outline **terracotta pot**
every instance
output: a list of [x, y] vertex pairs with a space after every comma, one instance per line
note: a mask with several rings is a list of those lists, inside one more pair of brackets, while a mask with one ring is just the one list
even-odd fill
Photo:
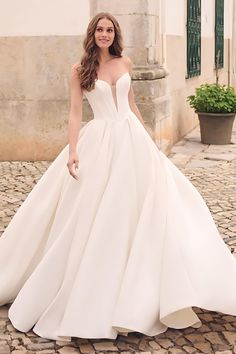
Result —
[[229, 144], [231, 141], [232, 130], [233, 124], [235, 117], [235, 113], [207, 113], [197, 112], [200, 124], [201, 140], [202, 144], [215, 144], [219, 145], [224, 144]]

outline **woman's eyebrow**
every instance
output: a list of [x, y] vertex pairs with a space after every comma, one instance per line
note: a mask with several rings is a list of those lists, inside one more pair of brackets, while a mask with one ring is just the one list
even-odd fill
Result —
[[[103, 28], [103, 26], [99, 25], [98, 24], [97, 28]], [[108, 26], [107, 28], [112, 28], [113, 30], [113, 27], [112, 26]], [[105, 28], [106, 28], [107, 27], [105, 27]]]

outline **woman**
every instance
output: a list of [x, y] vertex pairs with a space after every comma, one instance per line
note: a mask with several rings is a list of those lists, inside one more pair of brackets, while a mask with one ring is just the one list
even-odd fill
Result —
[[[99, 13], [90, 21], [84, 43], [85, 52], [80, 64], [73, 65], [71, 76], [71, 107], [69, 121], [69, 143], [56, 158], [23, 203], [6, 229], [0, 240], [0, 304], [12, 303], [9, 310], [9, 317], [14, 327], [23, 332], [31, 330], [44, 338], [69, 340], [73, 337], [98, 338], [115, 338], [120, 334], [136, 331], [152, 336], [164, 332], [168, 328], [200, 327], [201, 323], [192, 306], [236, 315], [236, 261], [219, 234], [210, 212], [201, 196], [190, 182], [156, 146], [144, 127], [141, 115], [135, 103], [131, 82], [132, 64], [128, 56], [122, 56], [121, 32], [117, 20], [109, 13]], [[94, 117], [80, 130], [82, 115], [82, 98], [84, 94], [93, 109]]]

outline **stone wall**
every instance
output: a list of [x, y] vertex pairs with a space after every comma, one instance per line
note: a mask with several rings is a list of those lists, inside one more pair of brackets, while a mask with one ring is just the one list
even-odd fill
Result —
[[70, 72], [71, 64], [77, 61], [81, 52], [82, 40], [81, 36], [51, 36], [45, 37], [36, 36], [32, 37], [0, 37], [1, 58], [0, 73], [0, 160], [42, 160], [53, 159], [61, 148], [67, 143], [67, 124], [69, 108], [69, 100], [68, 80]]
[[69, 91], [68, 82], [71, 65], [79, 60], [82, 50], [82, 43], [90, 12], [89, 1], [85, 1], [81, 12], [77, 0], [52, 0], [48, 2], [23, 0], [19, 3], [14, 0], [9, 0], [3, 4], [4, 10], [0, 12], [0, 118], [0, 160], [50, 160], [54, 158], [67, 142], [67, 125], [69, 109]]

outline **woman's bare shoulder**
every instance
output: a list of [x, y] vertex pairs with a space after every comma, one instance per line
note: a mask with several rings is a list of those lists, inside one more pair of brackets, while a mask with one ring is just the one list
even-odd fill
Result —
[[71, 81], [79, 81], [79, 74], [78, 76], [79, 70], [81, 66], [79, 63], [75, 63], [73, 64], [72, 64], [71, 68], [70, 77]]
[[133, 63], [131, 59], [127, 55], [123, 55], [122, 58], [123, 61], [129, 71], [132, 72], [133, 67]]
[[72, 63], [71, 70], [72, 71], [79, 71], [77, 70], [81, 68], [81, 67], [80, 63], [74, 63], [73, 65]]
[[122, 56], [123, 61], [128, 63], [132, 63], [132, 61], [129, 56], [125, 55]]

